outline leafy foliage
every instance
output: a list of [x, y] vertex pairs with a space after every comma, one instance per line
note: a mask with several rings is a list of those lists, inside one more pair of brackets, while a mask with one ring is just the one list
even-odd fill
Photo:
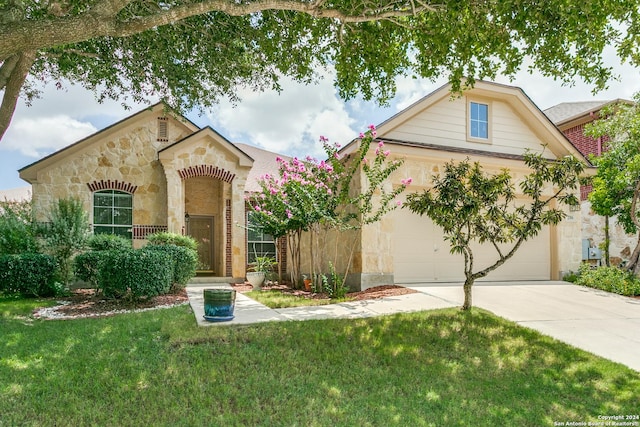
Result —
[[112, 234], [101, 233], [92, 235], [87, 239], [87, 247], [94, 251], [120, 250], [120, 251], [124, 250], [131, 249], [132, 245], [131, 240], [118, 235]]
[[195, 276], [198, 262], [198, 256], [196, 251], [184, 246], [179, 246], [172, 244], [161, 245], [155, 244], [148, 244], [144, 249], [148, 251], [156, 251], [164, 253], [168, 255], [170, 259], [170, 263], [172, 267], [172, 286], [174, 290], [184, 288], [190, 279]]
[[54, 258], [44, 254], [28, 253], [17, 255], [0, 255], [0, 293], [9, 294], [20, 294], [31, 297], [44, 297], [55, 296], [63, 293], [63, 288], [57, 284], [55, 280], [56, 262]]
[[77, 199], [72, 198], [68, 199], [59, 199], [49, 212], [48, 218], [49, 222], [44, 225], [43, 233], [45, 250], [56, 258], [61, 279], [65, 285], [71, 280], [72, 268], [72, 257], [86, 246], [86, 243], [89, 236], [89, 227], [88, 216], [84, 209], [81, 201]]
[[36, 237], [37, 233], [32, 216], [31, 203], [30, 201], [15, 202], [11, 201], [0, 201], [0, 254], [18, 254], [27, 252], [38, 252], [39, 247]]
[[576, 284], [627, 296], [631, 296], [640, 295], [640, 279], [631, 272], [615, 267], [605, 267], [591, 268], [588, 264], [583, 264], [579, 270], [577, 279], [573, 282]]
[[[341, 231], [359, 229], [364, 225], [378, 221], [385, 214], [398, 206], [392, 202], [406, 187], [411, 181], [406, 179], [399, 187], [389, 190], [383, 187], [389, 176], [401, 166], [402, 159], [389, 160], [390, 151], [385, 149], [384, 142], [379, 141], [373, 153], [369, 151], [376, 136], [375, 128], [372, 124], [368, 131], [360, 135], [356, 151], [347, 157], [341, 156], [339, 144], [330, 144], [326, 138], [320, 137], [327, 159], [319, 161], [309, 156], [304, 160], [294, 158], [288, 161], [278, 157], [279, 176], [264, 175], [260, 179], [261, 192], [246, 198], [253, 211], [253, 220], [261, 226], [264, 232], [275, 237], [287, 236], [289, 249], [292, 255], [291, 272], [292, 283], [298, 283], [300, 276], [300, 237], [302, 232], [310, 231], [312, 240], [320, 227]], [[351, 195], [360, 173], [364, 175], [364, 184], [357, 194]], [[317, 266], [311, 252], [312, 270]], [[320, 272], [311, 271], [311, 278]], [[349, 259], [346, 274], [350, 267]]]
[[499, 74], [512, 76], [526, 63], [546, 75], [571, 83], [579, 76], [597, 88], [605, 87], [612, 70], [603, 60], [603, 49], [612, 43], [621, 59], [637, 65], [640, 61], [638, 45], [640, 26], [637, 2], [625, 0], [586, 0], [579, 2], [558, 1], [533, 3], [519, 0], [483, 2], [442, 1], [417, 3], [406, 0], [361, 1], [343, 0], [311, 2], [301, 0], [237, 2], [166, 1], [158, 3], [141, 0], [115, 1], [76, 0], [64, 2], [0, 1], [0, 90], [6, 90], [0, 114], [0, 136], [7, 128], [20, 90], [29, 98], [38, 94], [34, 82], [70, 80], [98, 93], [98, 99], [130, 97], [138, 102], [153, 95], [162, 98], [177, 108], [207, 107], [226, 97], [237, 101], [238, 87], [279, 89], [283, 75], [302, 82], [318, 81], [322, 73], [317, 71], [333, 64], [339, 94], [345, 98], [360, 96], [384, 103], [394, 95], [397, 76], [411, 75], [434, 79], [446, 74], [457, 89], [477, 78], [493, 78]]
[[[602, 119], [594, 122], [586, 127], [585, 133], [596, 138], [602, 137], [607, 141], [604, 153], [599, 157], [592, 159], [598, 168], [596, 175], [592, 180], [593, 190], [589, 196], [593, 211], [601, 215], [615, 216], [627, 233], [636, 234], [640, 225], [638, 218], [640, 191], [640, 105], [640, 92], [633, 97], [636, 103], [632, 105], [622, 104], [603, 109], [601, 113]], [[640, 236], [627, 268], [632, 271], [637, 268], [640, 253]]]
[[[446, 164], [442, 176], [434, 176], [433, 188], [422, 193], [410, 194], [407, 198], [407, 207], [414, 213], [427, 216], [444, 231], [445, 238], [450, 244], [452, 252], [464, 255], [465, 291], [464, 309], [471, 308], [471, 287], [476, 279], [484, 277], [503, 264], [514, 255], [523, 242], [537, 235], [543, 225], [555, 225], [565, 217], [564, 211], [550, 206], [555, 199], [561, 205], [575, 205], [579, 203], [572, 190], [579, 184], [579, 177], [584, 165], [572, 156], [555, 161], [546, 160], [542, 155], [528, 152], [523, 162], [532, 170], [520, 183], [520, 192], [531, 200], [525, 204], [517, 204], [515, 187], [509, 170], [505, 169], [493, 175], [485, 173], [478, 162], [470, 164], [468, 160], [456, 164], [452, 162]], [[473, 241], [486, 245], [496, 250], [496, 263], [481, 270], [474, 270]], [[551, 195], [545, 197], [544, 192], [550, 185], [553, 189]], [[512, 244], [505, 250], [501, 245]]]
[[196, 251], [198, 246], [197, 242], [193, 238], [189, 236], [185, 236], [180, 234], [167, 232], [158, 232], [153, 234], [152, 234], [147, 237], [148, 242], [153, 245], [173, 245], [185, 247]]
[[99, 264], [98, 282], [99, 288], [107, 298], [125, 298], [136, 299], [147, 298], [168, 293], [171, 287], [174, 270], [174, 265], [170, 255], [164, 251], [140, 249], [121, 252], [111, 251], [106, 252], [105, 260]]
[[109, 251], [103, 250], [92, 250], [76, 255], [73, 261], [73, 271], [77, 279], [88, 283], [95, 288], [99, 288], [98, 277], [100, 269], [101, 263], [103, 263], [107, 257]]

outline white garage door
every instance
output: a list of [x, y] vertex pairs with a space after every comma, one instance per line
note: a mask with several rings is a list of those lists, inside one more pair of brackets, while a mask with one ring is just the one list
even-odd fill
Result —
[[[451, 254], [449, 243], [444, 240], [442, 230], [427, 217], [414, 214], [406, 209], [398, 209], [391, 213], [394, 223], [394, 275], [396, 283], [441, 282], [456, 282], [464, 280], [464, 255]], [[501, 281], [512, 280], [550, 280], [550, 238], [549, 227], [544, 227], [536, 237], [522, 244], [514, 256], [481, 280]], [[490, 245], [478, 245], [474, 248], [474, 271], [478, 271], [494, 263], [497, 259], [497, 251]]]

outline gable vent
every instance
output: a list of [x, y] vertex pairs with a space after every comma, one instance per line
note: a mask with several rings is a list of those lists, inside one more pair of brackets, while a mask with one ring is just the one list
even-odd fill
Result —
[[157, 141], [164, 142], [168, 142], [168, 117], [158, 117], [158, 124]]

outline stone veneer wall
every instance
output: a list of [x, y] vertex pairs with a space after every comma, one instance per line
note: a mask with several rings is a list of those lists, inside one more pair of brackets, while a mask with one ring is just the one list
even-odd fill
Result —
[[[615, 217], [609, 219], [610, 247], [610, 260], [612, 265], [618, 265], [622, 262], [628, 260], [637, 243], [637, 235], [630, 235], [626, 233], [621, 225], [617, 223]], [[582, 233], [581, 237], [584, 239], [590, 239], [590, 247], [599, 247], [604, 241], [604, 231], [605, 221], [604, 217], [596, 214], [591, 209], [591, 202], [585, 201], [581, 204], [582, 214]]]
[[[169, 143], [157, 140], [158, 118], [161, 114], [149, 111], [141, 114], [138, 120], [114, 132], [104, 132], [104, 137], [69, 155], [62, 160], [38, 172], [37, 182], [33, 184], [34, 209], [39, 220], [44, 220], [48, 210], [56, 200], [61, 198], [76, 197], [81, 199], [92, 223], [92, 192], [88, 185], [93, 182], [107, 180], [116, 181], [136, 187], [133, 199], [133, 223], [145, 227], [166, 226], [166, 183], [162, 167], [157, 159], [157, 150]], [[182, 138], [189, 132], [171, 119], [168, 126], [169, 140], [174, 141]]]

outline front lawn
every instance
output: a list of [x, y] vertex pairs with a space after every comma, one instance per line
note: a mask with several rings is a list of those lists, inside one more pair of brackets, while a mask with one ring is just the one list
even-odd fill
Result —
[[346, 298], [342, 299], [334, 299], [318, 297], [319, 298], [303, 297], [296, 294], [284, 292], [280, 289], [266, 290], [250, 291], [245, 294], [252, 299], [270, 308], [276, 309], [281, 308], [307, 306], [313, 306], [333, 304], [350, 300]]
[[255, 426], [259, 425], [342, 426], [494, 426], [501, 425], [538, 426], [570, 421], [597, 421], [598, 415], [638, 414], [640, 406], [640, 374], [476, 309], [466, 313], [451, 309], [364, 319], [278, 322], [244, 326], [218, 325], [205, 328], [195, 326], [195, 319], [189, 307], [183, 307], [97, 319], [53, 321], [0, 317], [0, 425], [34, 425], [51, 426], [114, 425], [125, 426], [154, 425]]

